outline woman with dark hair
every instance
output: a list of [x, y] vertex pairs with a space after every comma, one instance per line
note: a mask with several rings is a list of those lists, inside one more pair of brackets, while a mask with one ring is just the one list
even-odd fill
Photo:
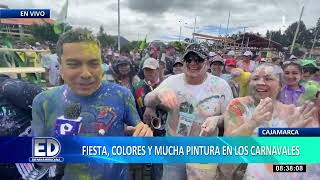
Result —
[[318, 82], [311, 80], [303, 80], [303, 77], [305, 73], [304, 70], [304, 66], [301, 66], [301, 63], [296, 61], [286, 61], [288, 62], [284, 62], [283, 66], [284, 74], [284, 85], [279, 95], [279, 101], [285, 104], [293, 104], [297, 106], [301, 105], [302, 104], [307, 101], [315, 101], [316, 99], [316, 94], [320, 89], [320, 85]]
[[302, 78], [302, 68], [298, 62], [294, 61], [287, 61], [283, 63], [284, 79], [284, 85], [279, 95], [279, 101], [285, 104], [291, 104], [298, 105], [298, 101], [300, 96], [305, 92], [305, 88], [302, 86], [300, 82]]
[[140, 80], [136, 74], [134, 67], [131, 61], [128, 57], [122, 56], [117, 60], [117, 61], [112, 64], [113, 74], [113, 78], [114, 82], [128, 88], [128, 89], [133, 90], [133, 84], [137, 83]]

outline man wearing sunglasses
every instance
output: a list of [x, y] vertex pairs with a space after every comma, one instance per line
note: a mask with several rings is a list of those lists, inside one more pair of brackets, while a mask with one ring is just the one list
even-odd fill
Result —
[[[183, 73], [171, 76], [166, 79], [153, 91], [146, 95], [145, 100], [146, 110], [145, 115], [149, 113], [152, 114], [155, 108], [160, 106], [164, 108], [168, 111], [166, 133], [169, 136], [214, 136], [218, 134], [217, 127], [218, 122], [223, 120], [222, 115], [225, 110], [227, 105], [232, 98], [232, 92], [227, 82], [220, 78], [207, 73], [207, 65], [208, 55], [205, 48], [198, 44], [193, 44], [186, 48], [186, 52], [183, 57]], [[165, 164], [164, 167], [162, 179], [174, 179], [178, 180], [183, 179], [187, 179], [188, 176], [193, 179], [202, 179], [207, 177], [200, 173], [196, 173], [196, 177], [187, 174], [187, 168], [186, 164]], [[207, 173], [216, 171], [216, 165], [210, 165], [210, 169], [198, 169], [198, 172], [203, 172]]]

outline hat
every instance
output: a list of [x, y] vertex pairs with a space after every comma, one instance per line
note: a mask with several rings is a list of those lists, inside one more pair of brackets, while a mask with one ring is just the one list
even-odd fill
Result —
[[235, 51], [232, 50], [228, 52], [227, 55], [230, 56], [235, 56]]
[[210, 65], [211, 66], [214, 62], [218, 62], [222, 64], [223, 66], [224, 64], [224, 62], [222, 57], [218, 55], [214, 57], [213, 57], [211, 62]]
[[183, 59], [185, 59], [187, 55], [193, 53], [197, 55], [201, 58], [205, 60], [209, 59], [208, 58], [208, 53], [206, 48], [200, 44], [191, 44], [186, 48], [186, 52], [183, 56]]
[[218, 50], [217, 53], [217, 54], [221, 56], [222, 55], [224, 54], [222, 50]]
[[319, 69], [319, 67], [317, 65], [315, 60], [309, 59], [304, 59], [300, 61], [301, 65], [301, 66], [306, 67], [311, 67]]
[[246, 52], [242, 55], [245, 56], [253, 56], [253, 53], [250, 51], [244, 51]]
[[131, 62], [130, 59], [128, 57], [124, 56], [120, 56], [117, 60], [115, 64], [117, 65], [115, 66], [118, 66], [124, 64], [129, 64], [130, 66]]
[[262, 58], [261, 57], [260, 62], [267, 62], [267, 59], [266, 58]]
[[144, 68], [157, 69], [159, 68], [159, 62], [155, 59], [150, 57], [148, 58], [144, 61], [143, 68], [144, 70]]
[[296, 59], [298, 59], [296, 56], [292, 55], [291, 55], [289, 59], [291, 60]]
[[209, 57], [213, 57], [217, 55], [215, 52], [209, 52]]
[[233, 58], [229, 58], [231, 59], [226, 59], [225, 64], [227, 66], [233, 66], [231, 65], [236, 66], [236, 60]]
[[176, 59], [173, 65], [174, 66], [178, 63], [184, 64], [183, 63], [183, 62], [181, 58], [180, 57], [176, 57]]

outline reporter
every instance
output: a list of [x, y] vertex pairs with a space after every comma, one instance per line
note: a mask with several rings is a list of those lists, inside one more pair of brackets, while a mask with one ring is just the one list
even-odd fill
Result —
[[[33, 136], [54, 136], [55, 128], [56, 118], [64, 114], [64, 110], [68, 103], [81, 103], [81, 110], [82, 124], [79, 135], [104, 136], [125, 136], [125, 124], [129, 126], [127, 130], [131, 131], [133, 136], [152, 136], [152, 131], [148, 126], [141, 122], [135, 106], [135, 102], [130, 90], [119, 85], [102, 81], [103, 71], [101, 67], [102, 62], [101, 57], [100, 44], [90, 32], [84, 29], [76, 29], [67, 32], [60, 36], [57, 46], [57, 53], [59, 60], [62, 78], [64, 79], [65, 85], [59, 86], [39, 94], [33, 101], [32, 118], [31, 128]], [[128, 168], [127, 164], [104, 164], [91, 163], [87, 164], [66, 164], [64, 179], [107, 179], [111, 177], [115, 179], [129, 179]]]

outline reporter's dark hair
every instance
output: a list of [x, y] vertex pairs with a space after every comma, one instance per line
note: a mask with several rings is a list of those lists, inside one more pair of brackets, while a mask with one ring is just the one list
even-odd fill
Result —
[[56, 50], [56, 51], [58, 58], [59, 63], [61, 63], [61, 57], [63, 53], [63, 45], [66, 43], [86, 42], [95, 42], [100, 48], [100, 43], [92, 33], [88, 29], [84, 28], [76, 28], [78, 29], [73, 29], [68, 31], [61, 35], [57, 43]]

